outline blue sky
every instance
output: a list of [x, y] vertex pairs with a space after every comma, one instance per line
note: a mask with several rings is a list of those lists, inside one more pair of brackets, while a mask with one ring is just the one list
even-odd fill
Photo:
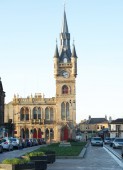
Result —
[[[78, 60], [78, 75], [76, 81], [77, 118], [77, 122], [83, 119], [87, 119], [89, 115], [96, 117], [112, 116], [113, 119], [120, 117], [121, 119], [123, 116], [123, 0], [68, 0], [66, 3], [66, 10], [68, 26], [71, 37], [71, 47], [74, 38]], [[32, 93], [33, 95], [38, 92], [44, 93], [46, 98], [55, 96], [55, 81], [53, 73], [53, 59], [56, 43], [56, 37], [58, 41], [58, 45], [60, 45], [59, 40], [59, 34], [61, 30], [62, 20], [63, 16], [64, 2], [63, 0], [34, 0], [5, 0], [0, 2], [0, 75], [6, 95], [5, 102], [8, 103], [13, 99], [14, 94], [19, 94], [19, 96], [26, 97]]]

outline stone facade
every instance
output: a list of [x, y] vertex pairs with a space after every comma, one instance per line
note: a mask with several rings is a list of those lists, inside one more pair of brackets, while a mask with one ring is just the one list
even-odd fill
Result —
[[67, 21], [66, 16], [66, 12], [64, 11], [62, 30], [60, 34], [60, 48], [59, 53], [57, 45], [56, 46], [54, 57], [54, 75], [56, 82], [56, 97], [48, 98], [44, 98], [44, 94], [38, 93], [33, 96], [32, 95], [24, 98], [14, 95], [13, 101], [5, 105], [6, 115], [6, 120], [11, 117], [14, 124], [14, 133], [13, 135], [17, 137], [21, 136], [24, 138], [45, 138], [48, 142], [55, 141], [61, 141], [71, 139], [75, 139], [76, 114], [76, 81], [75, 81], [77, 74], [77, 59], [75, 47], [73, 44], [73, 50], [71, 53], [70, 44], [70, 34], [68, 31]]

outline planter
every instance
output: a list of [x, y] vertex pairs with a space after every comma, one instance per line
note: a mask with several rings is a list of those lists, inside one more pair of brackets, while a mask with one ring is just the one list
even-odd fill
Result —
[[9, 164], [0, 164], [0, 170], [35, 170], [35, 164], [32, 162], [24, 164], [15, 164], [17, 165]]
[[47, 168], [47, 156], [46, 155], [44, 156], [31, 156], [30, 159], [32, 161], [35, 163], [35, 170], [46, 170]]
[[45, 153], [47, 156], [47, 163], [54, 163], [56, 159], [56, 156], [54, 151], [46, 151]]

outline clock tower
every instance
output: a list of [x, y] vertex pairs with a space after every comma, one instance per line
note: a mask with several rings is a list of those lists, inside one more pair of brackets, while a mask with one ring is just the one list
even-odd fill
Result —
[[73, 133], [75, 129], [76, 119], [76, 86], [77, 66], [77, 57], [74, 43], [73, 46], [72, 52], [71, 53], [70, 42], [70, 34], [68, 30], [67, 20], [66, 15], [65, 8], [64, 11], [62, 27], [60, 35], [60, 46], [59, 51], [56, 43], [56, 47], [54, 57], [54, 76], [56, 80], [56, 119], [59, 125], [60, 131], [61, 132], [60, 137], [59, 135], [60, 140], [66, 140], [69, 138], [74, 138], [73, 136], [74, 134]]

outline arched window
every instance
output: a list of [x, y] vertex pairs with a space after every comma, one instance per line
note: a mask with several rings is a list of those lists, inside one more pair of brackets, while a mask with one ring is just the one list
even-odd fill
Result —
[[63, 61], [63, 63], [67, 63], [67, 58], [64, 58]]
[[27, 108], [25, 108], [25, 120], [29, 120], [29, 109]]
[[41, 117], [41, 108], [38, 108], [38, 119], [41, 119], [42, 115]]
[[68, 88], [65, 84], [62, 88], [62, 94], [68, 94]]
[[69, 103], [68, 102], [66, 103], [63, 102], [61, 105], [61, 119], [64, 120], [68, 120], [70, 117], [69, 107]]
[[65, 120], [65, 105], [64, 101], [61, 105], [61, 119], [64, 120]]
[[45, 111], [45, 119], [48, 120], [50, 119], [49, 112], [49, 108], [46, 108]]
[[20, 121], [24, 121], [24, 108], [21, 108], [20, 113]]
[[37, 119], [37, 109], [36, 106], [33, 110], [33, 119]]
[[68, 120], [70, 115], [69, 110], [69, 103], [67, 101], [66, 106], [66, 117]]
[[50, 120], [54, 120], [53, 108], [50, 108]]

